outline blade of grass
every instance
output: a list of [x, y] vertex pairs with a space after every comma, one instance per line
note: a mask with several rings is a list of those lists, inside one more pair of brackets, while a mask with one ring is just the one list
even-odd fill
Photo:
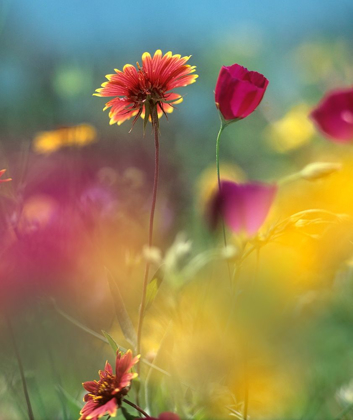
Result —
[[111, 293], [114, 303], [115, 310], [116, 316], [122, 331], [126, 340], [135, 348], [137, 343], [137, 337], [135, 329], [126, 309], [123, 298], [120, 291], [118, 284], [115, 280], [111, 272], [106, 268], [107, 277]]
[[[110, 344], [108, 340], [102, 335], [96, 332], [83, 324], [82, 323], [71, 316], [67, 314], [63, 311], [56, 305], [55, 301], [53, 301], [53, 305], [56, 311], [67, 320], [73, 324], [87, 333], [102, 341], [107, 344]], [[147, 365], [165, 375], [170, 376], [171, 376], [171, 374], [155, 365], [144, 358], [141, 358], [141, 362], [142, 362]], [[121, 351], [126, 352], [127, 350], [126, 348], [117, 343], [116, 343]]]

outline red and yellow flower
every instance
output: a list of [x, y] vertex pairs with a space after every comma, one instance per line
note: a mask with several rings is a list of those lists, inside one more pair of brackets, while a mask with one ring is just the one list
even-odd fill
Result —
[[185, 64], [191, 56], [180, 57], [182, 56], [168, 52], [163, 56], [161, 50], [157, 50], [152, 58], [149, 53], [145, 52], [142, 56], [142, 68], [137, 62], [137, 68], [129, 64], [125, 65], [122, 71], [115, 69], [116, 74], [110, 74], [105, 77], [109, 80], [102, 84], [102, 88], [97, 89], [94, 95], [102, 97], [115, 97], [107, 103], [104, 109], [111, 108], [109, 115], [111, 124], [117, 123], [119, 125], [134, 116], [134, 124], [139, 116], [151, 120], [153, 112], [157, 113], [159, 117], [173, 111], [174, 105], [182, 101], [182, 97], [179, 95], [170, 91], [176, 88], [183, 87], [195, 82], [198, 76], [194, 74], [196, 67]]
[[124, 355], [117, 350], [116, 365], [115, 375], [110, 364], [106, 362], [104, 370], [99, 372], [100, 379], [83, 383], [83, 386], [88, 392], [83, 399], [86, 403], [80, 413], [81, 415], [80, 420], [87, 420], [89, 419], [96, 420], [107, 414], [114, 417], [118, 409], [121, 405], [123, 399], [129, 391], [131, 380], [137, 377], [137, 373], [129, 372], [132, 368], [139, 360], [140, 356], [132, 357], [132, 353], [129, 349]]

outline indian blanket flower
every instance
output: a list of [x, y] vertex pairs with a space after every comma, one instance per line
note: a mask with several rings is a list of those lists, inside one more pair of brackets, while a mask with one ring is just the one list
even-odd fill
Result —
[[231, 66], [222, 66], [218, 78], [215, 91], [215, 99], [216, 105], [226, 123], [233, 122], [246, 117], [254, 111], [260, 103], [264, 95], [269, 82], [262, 74], [254, 71], [250, 71], [241, 65], [235, 64]]
[[348, 88], [350, 89], [337, 90], [329, 92], [312, 112], [310, 116], [316, 125], [323, 134], [333, 140], [339, 142], [348, 142], [353, 140], [353, 88]]
[[[11, 178], [8, 178], [4, 179], [0, 179], [0, 182], [0, 183], [7, 182], [11, 181], [13, 179]], [[4, 170], [0, 170], [0, 178], [2, 177], [2, 176], [6, 171], [6, 169], [2, 169]]]
[[34, 151], [40, 154], [50, 154], [64, 147], [80, 147], [88, 145], [96, 140], [97, 133], [94, 127], [88, 124], [81, 124], [75, 126], [61, 127], [55, 130], [40, 132], [36, 135], [33, 141], [33, 147]]
[[236, 233], [244, 233], [250, 236], [255, 235], [264, 222], [267, 216], [275, 197], [278, 187], [274, 184], [268, 184], [255, 182], [240, 184], [230, 181], [221, 181], [220, 188], [215, 194], [210, 203], [209, 212], [209, 221], [212, 228], [214, 228], [221, 217], [223, 218], [225, 223]]
[[102, 88], [97, 89], [94, 95], [102, 97], [113, 97], [115, 98], [106, 103], [104, 110], [111, 108], [109, 115], [111, 124], [117, 123], [119, 125], [134, 116], [134, 124], [140, 115], [147, 122], [147, 118], [151, 121], [152, 113], [157, 111], [158, 117], [173, 111], [174, 105], [182, 101], [182, 97], [179, 95], [170, 91], [176, 88], [183, 87], [195, 82], [198, 76], [194, 74], [196, 67], [185, 64], [191, 56], [182, 57], [179, 55], [174, 55], [169, 51], [163, 56], [161, 50], [157, 50], [153, 57], [146, 51], [142, 56], [142, 68], [137, 62], [137, 68], [129, 64], [125, 65], [122, 71], [115, 69], [116, 74], [110, 74], [105, 77], [109, 80], [102, 84]]
[[99, 371], [99, 380], [84, 382], [83, 387], [89, 392], [84, 396], [85, 405], [80, 413], [81, 415], [80, 420], [90, 419], [95, 420], [107, 414], [113, 417], [116, 415], [117, 410], [121, 405], [123, 399], [129, 391], [131, 380], [137, 376], [137, 373], [129, 372], [132, 368], [139, 360], [140, 355], [133, 358], [131, 350], [129, 350], [123, 355], [121, 352], [117, 351], [115, 375], [111, 366], [107, 361], [103, 371]]

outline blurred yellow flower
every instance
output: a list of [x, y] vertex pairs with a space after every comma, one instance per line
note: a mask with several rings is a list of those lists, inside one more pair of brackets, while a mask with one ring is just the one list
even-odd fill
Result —
[[77, 126], [63, 127], [50, 131], [41, 132], [36, 135], [33, 141], [33, 148], [35, 152], [42, 154], [49, 154], [54, 152], [63, 147], [73, 147], [71, 146], [81, 147], [89, 144], [95, 141], [97, 133], [94, 127], [88, 124], [82, 124]]
[[299, 104], [294, 107], [281, 119], [275, 122], [266, 128], [264, 132], [264, 135], [271, 148], [281, 153], [286, 153], [299, 148], [310, 142], [310, 141], [315, 133], [312, 123], [309, 121], [308, 116], [311, 108], [304, 104]]

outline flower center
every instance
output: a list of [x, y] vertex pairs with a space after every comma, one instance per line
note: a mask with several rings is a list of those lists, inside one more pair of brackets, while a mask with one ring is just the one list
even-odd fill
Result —
[[122, 398], [128, 393], [129, 388], [125, 387], [120, 389], [118, 384], [117, 384], [115, 375], [111, 375], [107, 374], [105, 378], [100, 381], [95, 395], [91, 395], [93, 400], [97, 402], [101, 405], [103, 405], [110, 400], [115, 397], [117, 401], [118, 406], [120, 407]]

